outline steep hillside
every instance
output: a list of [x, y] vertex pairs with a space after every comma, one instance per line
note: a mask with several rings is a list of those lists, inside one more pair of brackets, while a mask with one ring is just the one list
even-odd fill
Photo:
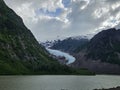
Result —
[[85, 49], [80, 50], [78, 54], [76, 54], [76, 59], [77, 59], [75, 63], [74, 62], [73, 66], [81, 68], [87, 68], [95, 72], [102, 73], [109, 73], [113, 74], [115, 73], [120, 74], [120, 30], [117, 30], [113, 28], [110, 29], [101, 31], [101, 32], [97, 34], [92, 38], [88, 44]]
[[[8, 7], [6, 5], [3, 0], [0, 0], [0, 75], [5, 74], [78, 74], [78, 72], [77, 71], [66, 66], [61, 65], [49, 55], [47, 51], [38, 43], [31, 32], [25, 26], [22, 20], [19, 16], [15, 14], [15, 12]], [[83, 74], [82, 71], [81, 73]]]
[[114, 28], [106, 30], [105, 30], [99, 33], [93, 38], [92, 39], [89, 44], [88, 49], [88, 53], [87, 57], [90, 58], [97, 60], [100, 59], [104, 62], [106, 62], [118, 64], [120, 65], [120, 30], [117, 30]]

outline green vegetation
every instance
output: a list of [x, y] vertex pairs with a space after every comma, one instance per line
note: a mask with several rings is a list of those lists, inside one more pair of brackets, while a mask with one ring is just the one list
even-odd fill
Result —
[[[25, 26], [21, 18], [14, 13], [13, 10], [12, 10], [6, 6], [3, 0], [0, 0], [0, 75], [13, 75], [30, 74], [82, 74], [80, 73], [84, 74], [84, 71], [79, 71], [63, 65], [61, 65], [49, 55], [47, 51], [38, 43], [30, 31]], [[85, 73], [86, 75], [86, 70]]]

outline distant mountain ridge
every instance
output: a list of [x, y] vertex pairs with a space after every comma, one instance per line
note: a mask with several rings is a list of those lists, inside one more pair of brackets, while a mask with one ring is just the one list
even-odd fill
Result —
[[54, 44], [55, 42], [56, 44], [56, 40], [52, 41], [48, 41], [44, 42], [39, 42], [41, 45], [47, 48], [49, 48], [53, 46]]
[[89, 42], [89, 39], [85, 36], [78, 36], [76, 37], [70, 37], [63, 40], [60, 40], [53, 42], [52, 46], [50, 48], [59, 50], [70, 53], [74, 53], [78, 50], [76, 49], [82, 47], [85, 45]]

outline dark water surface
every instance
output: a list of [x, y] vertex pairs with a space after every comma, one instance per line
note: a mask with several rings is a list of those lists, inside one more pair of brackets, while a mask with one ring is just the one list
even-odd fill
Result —
[[110, 87], [120, 86], [120, 76], [109, 76], [105, 75], [89, 76], [51, 76], [47, 75], [49, 76], [0, 76], [0, 90], [92, 90], [96, 88], [112, 88]]

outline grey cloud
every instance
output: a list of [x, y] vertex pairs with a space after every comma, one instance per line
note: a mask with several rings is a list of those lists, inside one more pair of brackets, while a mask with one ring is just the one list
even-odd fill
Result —
[[[28, 16], [23, 15], [25, 14], [20, 14], [22, 15], [26, 25], [30, 28], [33, 33], [37, 39], [37, 40], [41, 41], [55, 39], [59, 36], [60, 36], [60, 38], [71, 36], [75, 36], [92, 33], [97, 32], [96, 30], [97, 28], [99, 32], [99, 28], [104, 27], [104, 29], [109, 28], [102, 23], [107, 22], [111, 16], [114, 17], [120, 13], [120, 9], [119, 11], [120, 6], [119, 5], [114, 9], [112, 9], [112, 5], [117, 6], [115, 5], [120, 3], [120, 0], [90, 0], [89, 4], [87, 4], [87, 0], [76, 0], [76, 2], [72, 2], [68, 8], [65, 9], [69, 9], [73, 12], [69, 13], [66, 13], [68, 11], [64, 11], [67, 15], [66, 19], [70, 20], [68, 22], [68, 23], [61, 22], [61, 21], [54, 18], [49, 19], [45, 18], [41, 19], [37, 16], [36, 16], [32, 17], [38, 19], [37, 20], [36, 22], [33, 22], [31, 18], [33, 18]], [[5, 0], [8, 5], [16, 11], [17, 6], [18, 7], [21, 8], [21, 5], [27, 3], [33, 3], [30, 9], [37, 9], [41, 7], [42, 3], [43, 2], [48, 1], [46, 0], [34, 0], [36, 1], [30, 0]], [[101, 17], [98, 18], [94, 13], [97, 9], [98, 11], [97, 15], [102, 14]], [[84, 6], [86, 5], [86, 7], [82, 9], [79, 9]], [[108, 11], [104, 11], [106, 7], [107, 10], [108, 8]], [[50, 1], [52, 2], [55, 0], [52, 0]], [[28, 21], [26, 22], [25, 20], [27, 19]], [[59, 15], [58, 18], [61, 18]], [[102, 11], [101, 9], [102, 7], [103, 9]], [[120, 25], [116, 26], [119, 27]], [[62, 12], [61, 15], [63, 15]], [[49, 2], [50, 0], [48, 0]], [[100, 9], [100, 12], [99, 10]], [[65, 20], [65, 17], [64, 18]], [[118, 18], [119, 20], [119, 17]]]

